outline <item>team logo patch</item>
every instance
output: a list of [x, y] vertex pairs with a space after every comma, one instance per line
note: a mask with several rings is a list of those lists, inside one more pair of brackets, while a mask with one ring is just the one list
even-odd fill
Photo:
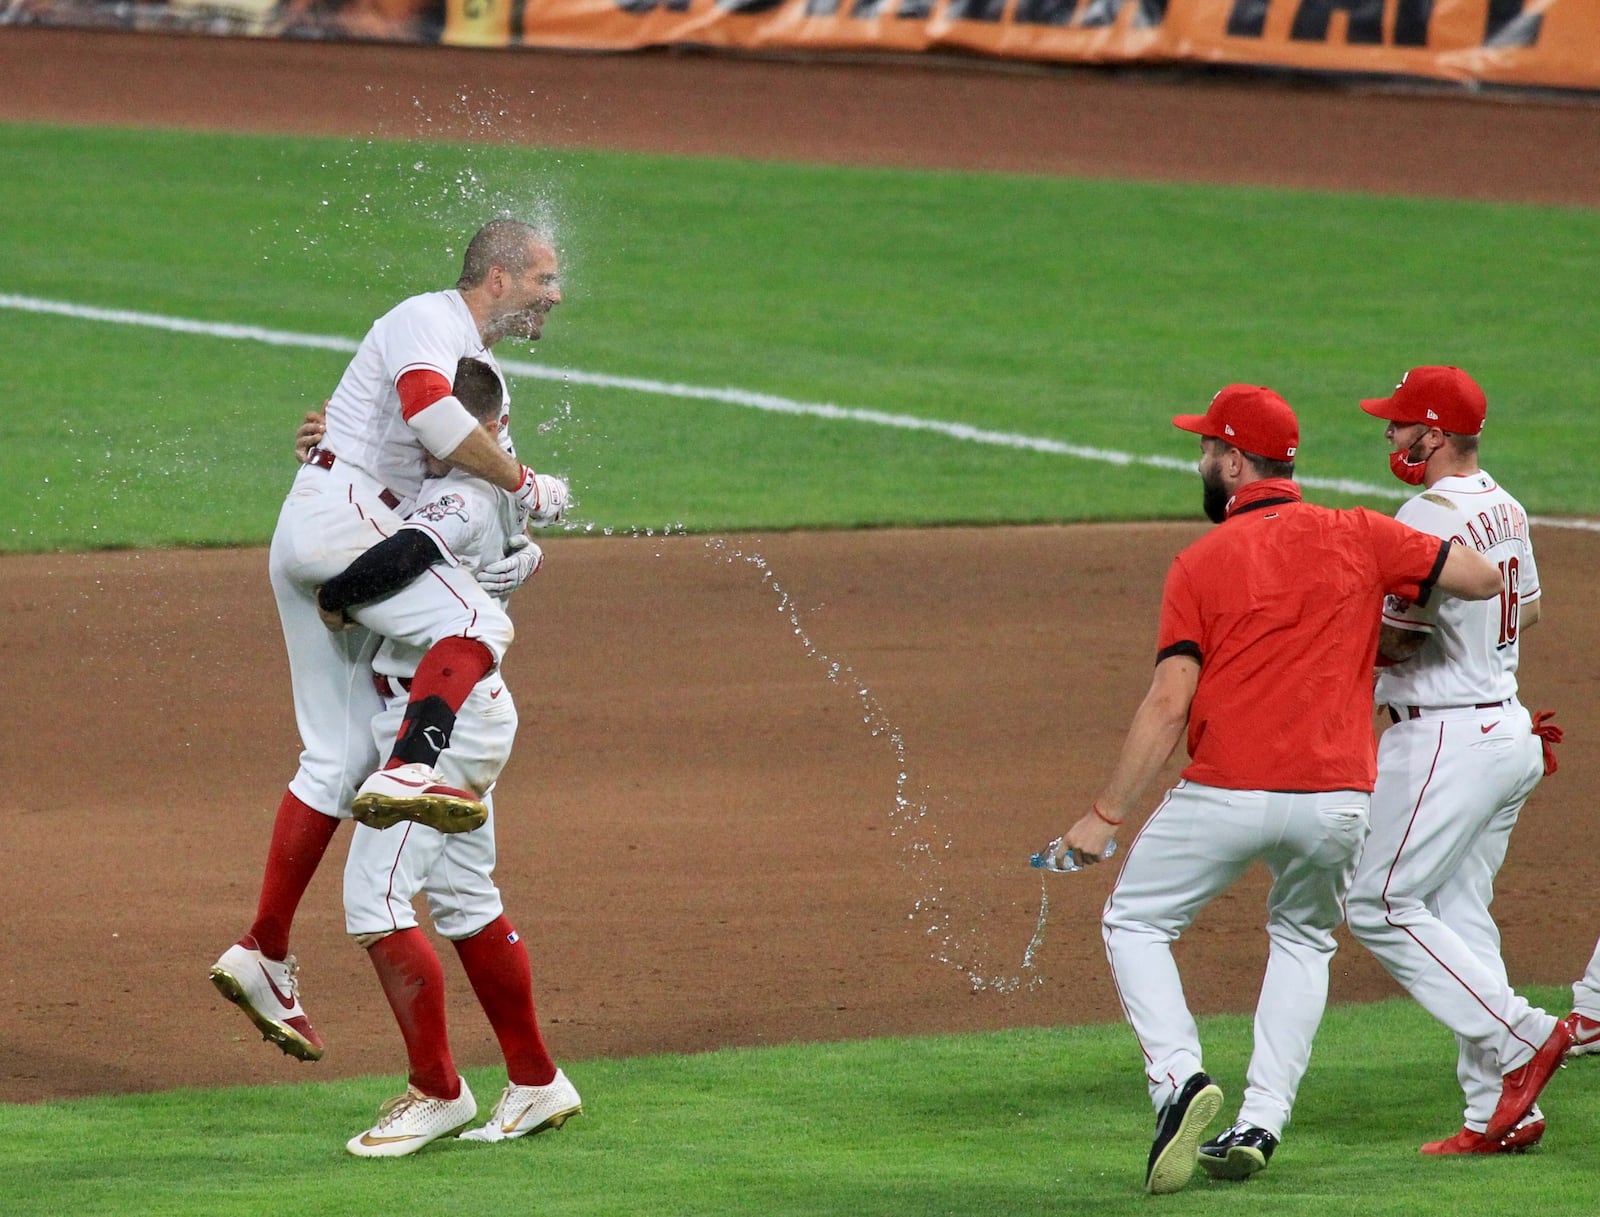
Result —
[[450, 493], [439, 497], [418, 508], [414, 514], [418, 518], [432, 522], [439, 522], [450, 516], [456, 516], [464, 522], [469, 520], [464, 497], [455, 493]]

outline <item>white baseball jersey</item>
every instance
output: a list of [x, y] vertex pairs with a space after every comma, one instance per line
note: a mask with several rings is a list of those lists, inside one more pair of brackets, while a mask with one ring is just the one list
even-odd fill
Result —
[[357, 607], [350, 614], [363, 628], [330, 635], [317, 613], [315, 590], [399, 526], [421, 487], [426, 470], [424, 446], [413, 425], [425, 415], [436, 415], [427, 425], [430, 434], [457, 433], [457, 442], [478, 424], [454, 397], [439, 400], [407, 423], [395, 383], [406, 370], [427, 369], [453, 381], [459, 358], [472, 355], [496, 367], [459, 292], [445, 291], [410, 297], [374, 323], [348, 366], [327, 408], [327, 431], [320, 446], [335, 456], [332, 467], [316, 462], [301, 466], [280, 514], [269, 556], [269, 570], [287, 647], [302, 754], [289, 790], [303, 802], [326, 815], [346, 817], [357, 785], [380, 764], [368, 727], [382, 706], [372, 686], [370, 664], [378, 635], [426, 647], [445, 637], [462, 636], [482, 641], [499, 660], [514, 633], [509, 617], [466, 571], [441, 564], [394, 596]]
[[[440, 755], [439, 766], [448, 784], [480, 792], [491, 813], [485, 824], [472, 832], [445, 835], [411, 822], [380, 831], [358, 824], [353, 834], [343, 877], [347, 933], [354, 935], [380, 934], [417, 925], [412, 899], [425, 894], [435, 929], [446, 939], [458, 940], [474, 934], [503, 913], [503, 900], [491, 876], [496, 860], [492, 789], [511, 753], [518, 721], [513, 699], [499, 672], [493, 671], [475, 686], [458, 712], [449, 748]], [[444, 564], [468, 576], [504, 555], [507, 540], [525, 528], [524, 510], [508, 493], [460, 471], [423, 483], [418, 504], [403, 527], [423, 531], [440, 547]], [[410, 677], [421, 661], [426, 649], [393, 637], [384, 641], [373, 662], [373, 670], [388, 677]], [[408, 697], [397, 683], [370, 727], [379, 753], [391, 748], [404, 716]]]
[[[442, 478], [430, 478], [420, 489], [418, 503], [401, 528], [422, 531], [434, 541], [443, 556], [443, 563], [473, 576], [485, 566], [505, 556], [507, 541], [525, 530], [526, 512], [510, 494], [472, 475], [454, 470]], [[379, 649], [372, 667], [385, 676], [413, 676], [426, 651], [405, 637], [387, 637]]]
[[1414, 658], [1382, 670], [1375, 696], [1400, 716], [1380, 740], [1370, 831], [1345, 905], [1350, 931], [1423, 1006], [1456, 1034], [1466, 1127], [1481, 1133], [1496, 1108], [1503, 1074], [1525, 1062], [1552, 1031], [1555, 1019], [1511, 989], [1500, 953], [1500, 934], [1490, 913], [1494, 882], [1521, 809], [1542, 776], [1542, 750], [1527, 710], [1516, 700], [1520, 607], [1540, 595], [1525, 512], [1515, 500], [1482, 472], [1442, 479], [1404, 504], [1396, 517], [1418, 529], [1471, 546], [1501, 569], [1502, 595], [1477, 603], [1440, 595], [1427, 609], [1391, 601], [1384, 605], [1383, 623], [1429, 634]]
[[1387, 625], [1430, 635], [1419, 653], [1407, 662], [1384, 669], [1377, 684], [1376, 700], [1392, 704], [1427, 707], [1468, 706], [1515, 697], [1519, 650], [1519, 615], [1521, 606], [1539, 599], [1540, 585], [1524, 509], [1485, 472], [1446, 478], [1404, 503], [1395, 518], [1423, 532], [1471, 546], [1501, 569], [1502, 596], [1490, 601], [1467, 601], [1439, 595], [1425, 608], [1388, 598], [1382, 620]]
[[424, 444], [416, 429], [418, 418], [437, 410], [448, 414], [440, 431], [455, 438], [437, 456], [445, 455], [478, 424], [454, 398], [432, 404], [411, 420], [404, 419], [397, 384], [403, 374], [417, 370], [433, 371], [453, 383], [459, 358], [469, 356], [494, 367], [502, 382], [503, 414], [509, 413], [509, 397], [504, 391], [504, 378], [491, 352], [483, 344], [477, 325], [459, 291], [449, 290], [409, 297], [376, 321], [365, 336], [332, 395], [326, 411], [326, 433], [322, 445], [393, 492], [402, 501], [402, 512], [415, 498], [426, 474]]

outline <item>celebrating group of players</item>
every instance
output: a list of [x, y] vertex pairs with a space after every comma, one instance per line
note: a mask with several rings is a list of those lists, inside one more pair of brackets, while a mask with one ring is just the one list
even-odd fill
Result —
[[[1186, 740], [1190, 762], [1130, 843], [1101, 922], [1116, 988], [1140, 1046], [1157, 1123], [1144, 1186], [1156, 1194], [1186, 1187], [1198, 1164], [1217, 1179], [1245, 1180], [1266, 1166], [1283, 1135], [1325, 1005], [1335, 929], [1341, 921], [1419, 1001], [1457, 1034], [1466, 1119], [1459, 1133], [1421, 1147], [1427, 1155], [1526, 1150], [1545, 1134], [1539, 1095], [1566, 1055], [1600, 1050], [1600, 948], [1563, 1019], [1532, 1006], [1509, 986], [1489, 901], [1517, 814], [1553, 761], [1559, 730], [1517, 700], [1520, 632], [1540, 620], [1542, 597], [1525, 511], [1478, 463], [1487, 405], [1482, 389], [1458, 367], [1414, 367], [1390, 395], [1360, 403], [1385, 424], [1394, 474], [1421, 489], [1394, 517], [1304, 504], [1293, 476], [1300, 429], [1292, 408], [1270, 388], [1232, 384], [1175, 426], [1200, 437], [1203, 505], [1217, 527], [1175, 558], [1163, 590], [1155, 674], [1107, 784], [1061, 841], [1080, 864], [1099, 861], [1176, 745]], [[277, 812], [254, 923], [211, 969], [212, 982], [287, 1054], [315, 1061], [324, 1047], [300, 1004], [288, 933], [299, 901], [343, 818], [356, 820], [343, 880], [347, 931], [369, 955], [406, 1043], [409, 1087], [346, 1147], [358, 1156], [404, 1156], [447, 1134], [494, 1142], [557, 1127], [582, 1110], [579, 1094], [548, 1054], [536, 1019], [529, 959], [495, 886], [492, 789], [511, 751], [517, 716], [499, 667], [514, 632], [503, 603], [542, 563], [527, 530], [562, 518], [569, 487], [520, 463], [510, 440], [509, 394], [490, 349], [507, 336], [533, 341], [561, 296], [557, 249], [549, 235], [513, 219], [495, 219], [473, 236], [456, 289], [411, 297], [374, 323], [325, 408], [302, 429], [301, 464], [274, 533], [269, 568], [289, 655], [302, 757]], [[1201, 1143], [1224, 1098], [1207, 1072], [1170, 947], [1203, 906], [1259, 859], [1270, 868], [1269, 952], [1243, 1100], [1233, 1126]], [[507, 1084], [486, 1124], [449, 1053], [440, 962], [411, 908], [425, 894], [435, 929], [453, 945], [506, 1057]], [[1375, 742], [1374, 700], [1393, 722]]]

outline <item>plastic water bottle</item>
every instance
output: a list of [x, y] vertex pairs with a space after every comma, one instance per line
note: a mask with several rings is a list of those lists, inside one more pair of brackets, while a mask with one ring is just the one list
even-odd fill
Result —
[[[1064, 838], [1059, 836], [1043, 848], [1030, 856], [1030, 864], [1033, 868], [1058, 873], [1069, 873], [1079, 871], [1089, 864], [1084, 861], [1075, 849], [1062, 850]], [[1100, 860], [1110, 859], [1116, 852], [1116, 840], [1109, 840], [1103, 853], [1099, 856]]]

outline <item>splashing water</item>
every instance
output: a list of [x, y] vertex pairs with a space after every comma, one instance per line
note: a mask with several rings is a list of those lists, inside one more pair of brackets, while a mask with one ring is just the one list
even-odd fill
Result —
[[[1045, 979], [1037, 970], [1037, 960], [1043, 944], [1049, 897], [1041, 884], [1041, 904], [1033, 933], [1014, 974], [987, 962], [995, 952], [978, 933], [984, 915], [960, 907], [941, 881], [941, 866], [955, 846], [931, 812], [932, 793], [913, 779], [905, 736], [850, 665], [823, 652], [807, 633], [797, 600], [780, 585], [768, 560], [758, 552], [744, 550], [724, 537], [709, 537], [705, 542], [707, 557], [730, 566], [742, 564], [759, 572], [761, 585], [776, 598], [776, 610], [786, 618], [805, 655], [822, 666], [825, 679], [854, 695], [867, 733], [888, 746], [895, 764], [895, 785], [890, 836], [901, 842], [900, 868], [912, 876], [919, 892], [906, 919], [919, 925], [930, 946], [930, 958], [965, 974], [974, 992], [1010, 993], [1037, 988]], [[947, 798], [939, 798], [941, 808], [954, 810]]]

